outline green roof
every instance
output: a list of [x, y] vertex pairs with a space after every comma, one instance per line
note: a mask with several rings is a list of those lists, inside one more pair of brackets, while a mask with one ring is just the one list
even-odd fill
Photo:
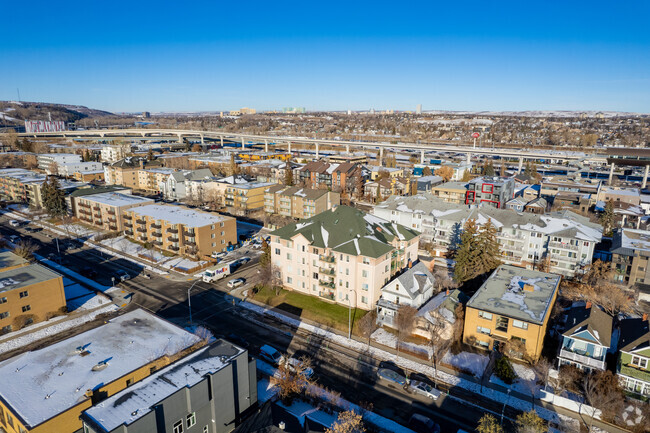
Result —
[[396, 224], [347, 206], [337, 206], [337, 207], [321, 213], [309, 219], [305, 219], [298, 223], [290, 224], [271, 233], [271, 235], [289, 240], [299, 234], [305, 237], [313, 246], [321, 248], [329, 248], [336, 252], [353, 255], [359, 255], [376, 258], [393, 250], [391, 243], [396, 238], [403, 241], [408, 241], [417, 237], [419, 233], [402, 225]]

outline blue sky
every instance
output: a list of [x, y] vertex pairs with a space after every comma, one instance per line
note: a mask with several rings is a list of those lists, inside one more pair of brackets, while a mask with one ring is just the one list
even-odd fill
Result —
[[3, 6], [3, 37], [0, 41], [0, 99], [16, 100], [18, 87], [22, 100], [79, 104], [111, 111], [188, 111], [233, 109], [246, 106], [262, 110], [301, 105], [310, 110], [383, 109], [414, 110], [418, 103], [426, 110], [535, 110], [539, 109], [600, 110], [650, 112], [650, 34], [647, 30], [650, 2], [639, 0], [635, 2], [563, 1], [527, 2], [381, 2], [292, 2], [220, 1], [198, 2], [92, 2], [11, 2]]

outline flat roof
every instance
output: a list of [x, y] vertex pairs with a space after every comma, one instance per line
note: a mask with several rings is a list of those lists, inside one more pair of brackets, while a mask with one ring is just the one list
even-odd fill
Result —
[[550, 313], [551, 301], [555, 293], [558, 289], [561, 277], [559, 275], [530, 270], [509, 265], [500, 265], [483, 284], [468, 302], [467, 306], [475, 309], [494, 313], [531, 323], [542, 324], [546, 316]]
[[33, 264], [1, 272], [0, 273], [0, 293], [29, 286], [35, 284], [61, 277], [61, 275], [39, 264]]
[[166, 221], [172, 224], [182, 224], [187, 227], [200, 227], [225, 221], [230, 218], [217, 214], [200, 211], [174, 205], [163, 205], [151, 204], [128, 209], [128, 211], [132, 211], [136, 214]]
[[[23, 353], [0, 363], [0, 376], [2, 380], [0, 396], [30, 429], [86, 400], [85, 391], [98, 389], [163, 356], [176, 353], [199, 342], [200, 338], [143, 310], [139, 309], [113, 319], [106, 324], [39, 350]], [[95, 372], [91, 369], [103, 362], [108, 366]]]
[[153, 203], [153, 199], [126, 194], [113, 192], [108, 192], [104, 193], [100, 193], [82, 197], [83, 199], [94, 202], [114, 206], [123, 206], [137, 204], [142, 204], [146, 202]]
[[18, 266], [29, 263], [27, 260], [19, 256], [11, 251], [7, 249], [2, 249], [0, 252], [0, 269], [8, 268], [9, 267]]
[[188, 356], [114, 395], [93, 407], [86, 410], [84, 414], [105, 430], [112, 431], [123, 424], [129, 425], [151, 412], [156, 404], [183, 388], [193, 386], [200, 382], [208, 374], [213, 374], [226, 366], [236, 357], [245, 351], [223, 340], [219, 341]]

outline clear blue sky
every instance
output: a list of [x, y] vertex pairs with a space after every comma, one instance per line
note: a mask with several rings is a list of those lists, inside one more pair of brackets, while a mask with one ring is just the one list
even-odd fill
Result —
[[231, 109], [247, 106], [260, 110], [303, 105], [309, 110], [384, 109], [414, 110], [418, 103], [426, 110], [530, 110], [543, 109], [604, 110], [650, 112], [650, 1], [634, 1], [446, 2], [279, 1], [132, 2], [86, 0], [82, 2], [5, 2], [2, 7], [2, 36], [0, 40], [0, 99], [16, 100], [18, 87], [22, 100], [79, 104], [112, 111], [190, 111]]

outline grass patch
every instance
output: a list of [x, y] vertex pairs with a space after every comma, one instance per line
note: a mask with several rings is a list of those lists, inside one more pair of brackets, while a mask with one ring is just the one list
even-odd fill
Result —
[[[262, 288], [255, 294], [254, 299], [275, 308], [292, 313], [302, 318], [314, 321], [327, 326], [338, 330], [347, 332], [348, 328], [348, 308], [341, 305], [330, 303], [322, 300], [315, 296], [311, 296], [292, 291], [282, 289], [278, 296], [274, 290], [267, 288]], [[367, 311], [356, 308], [352, 310], [352, 317], [353, 333], [355, 323], [365, 315]]]

